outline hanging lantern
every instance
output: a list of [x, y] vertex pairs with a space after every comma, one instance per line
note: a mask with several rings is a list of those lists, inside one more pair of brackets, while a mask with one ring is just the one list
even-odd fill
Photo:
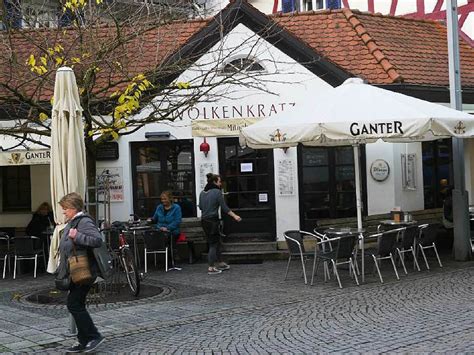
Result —
[[204, 138], [204, 142], [200, 144], [200, 151], [204, 153], [204, 154], [206, 158], [210, 150], [210, 146], [207, 142], [205, 136]]

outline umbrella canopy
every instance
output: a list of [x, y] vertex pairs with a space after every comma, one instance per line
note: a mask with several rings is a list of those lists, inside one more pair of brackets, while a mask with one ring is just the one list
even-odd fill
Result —
[[292, 147], [301, 144], [309, 146], [325, 146], [354, 145], [355, 180], [358, 228], [362, 228], [361, 182], [360, 178], [358, 145], [375, 142], [381, 139], [388, 142], [406, 143], [439, 139], [451, 137], [465, 138], [474, 137], [474, 116], [447, 107], [368, 85], [358, 78], [350, 78], [337, 88], [327, 90], [324, 94], [316, 98], [311, 105], [287, 114], [265, 119], [241, 130], [239, 144], [256, 149]]
[[351, 78], [338, 87], [329, 90], [315, 99], [311, 106], [304, 107], [287, 114], [268, 118], [243, 129], [240, 136], [241, 145], [257, 149], [295, 146], [300, 143], [310, 146], [330, 146], [371, 143], [380, 139], [389, 142], [407, 143], [417, 141], [425, 141], [453, 137], [466, 138], [474, 136], [474, 116], [440, 105], [365, 84], [359, 78]]
[[57, 251], [59, 246], [60, 232], [65, 228], [65, 220], [58, 202], [65, 195], [72, 192], [76, 192], [82, 196], [85, 196], [86, 182], [86, 159], [84, 137], [84, 131], [82, 119], [82, 109], [80, 103], [79, 94], [74, 73], [71, 68], [63, 67], [57, 70], [55, 82], [54, 101], [52, 112], [51, 139], [51, 161], [50, 168], [52, 201], [54, 217], [57, 224], [50, 244], [50, 258], [48, 264], [48, 272], [55, 272], [57, 265]]

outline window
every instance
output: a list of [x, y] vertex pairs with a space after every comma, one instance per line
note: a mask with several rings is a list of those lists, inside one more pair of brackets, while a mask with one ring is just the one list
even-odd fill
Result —
[[442, 140], [427, 142], [422, 143], [423, 174], [424, 192], [424, 203], [426, 209], [433, 208], [442, 207], [446, 187], [453, 184], [452, 161], [452, 142], [450, 138]]
[[31, 210], [31, 194], [30, 171], [30, 166], [16, 166], [10, 167], [1, 167], [2, 189], [2, 193], [3, 211], [12, 211]]
[[231, 61], [225, 65], [221, 72], [224, 74], [232, 74], [240, 72], [251, 72], [264, 71], [264, 67], [255, 60], [248, 58], [240, 58]]

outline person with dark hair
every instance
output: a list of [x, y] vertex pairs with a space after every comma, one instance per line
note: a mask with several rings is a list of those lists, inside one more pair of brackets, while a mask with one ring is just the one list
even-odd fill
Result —
[[71, 280], [67, 301], [67, 308], [73, 317], [77, 328], [77, 333], [78, 343], [65, 350], [67, 353], [88, 352], [94, 351], [105, 339], [98, 331], [86, 308], [85, 304], [87, 295], [98, 274], [98, 266], [94, 258], [89, 251], [92, 248], [97, 248], [101, 246], [103, 241], [99, 231], [91, 217], [83, 212], [84, 204], [82, 197], [76, 193], [70, 193], [61, 198], [59, 204], [62, 208], [67, 224], [63, 231], [59, 246], [60, 258], [60, 263], [67, 263], [70, 256], [76, 253], [86, 253], [88, 256], [89, 267], [91, 272], [92, 278], [89, 283], [83, 284], [76, 284]]
[[31, 220], [27, 226], [25, 231], [28, 236], [35, 236], [44, 239], [44, 233], [48, 227], [55, 225], [51, 205], [47, 202], [42, 202], [39, 206], [34, 213]]
[[241, 217], [234, 213], [227, 205], [224, 200], [221, 189], [222, 183], [220, 176], [209, 172], [206, 176], [207, 178], [207, 183], [199, 198], [199, 207], [202, 212], [201, 221], [202, 227], [206, 236], [209, 247], [208, 256], [208, 275], [218, 274], [225, 270], [230, 269], [230, 266], [221, 260], [221, 236], [219, 230], [220, 221], [219, 220], [219, 208], [221, 209], [221, 213], [227, 214], [237, 222], [241, 222]]

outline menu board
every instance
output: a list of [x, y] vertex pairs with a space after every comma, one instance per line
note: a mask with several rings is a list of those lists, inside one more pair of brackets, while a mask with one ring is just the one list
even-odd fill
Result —
[[412, 154], [401, 154], [402, 170], [403, 184], [403, 188], [410, 190], [416, 190], [416, 154], [412, 153]]
[[294, 161], [289, 159], [281, 159], [283, 160], [278, 160], [277, 165], [278, 165], [277, 169], [278, 173], [278, 194], [281, 196], [286, 196], [295, 195], [294, 171], [295, 173], [294, 165]]
[[200, 186], [200, 190], [203, 190], [205, 187], [207, 183], [207, 179], [206, 175], [209, 173], [214, 173], [214, 164], [212, 163], [201, 163], [199, 167]]
[[107, 193], [110, 193], [110, 202], [119, 202], [124, 201], [123, 184], [123, 167], [113, 167], [107, 168], [97, 168], [97, 180], [98, 188], [97, 195], [98, 201], [103, 201], [106, 197]]

